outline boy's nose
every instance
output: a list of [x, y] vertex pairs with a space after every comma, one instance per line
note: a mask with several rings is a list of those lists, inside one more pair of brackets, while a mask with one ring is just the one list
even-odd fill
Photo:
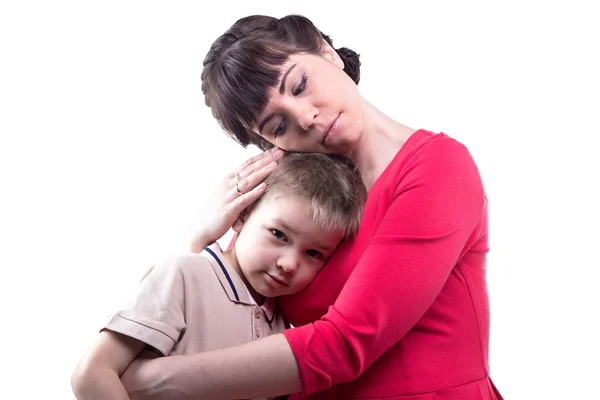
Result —
[[286, 274], [296, 274], [294, 273], [298, 270], [299, 264], [299, 258], [298, 256], [289, 254], [284, 257], [283, 257], [279, 260], [278, 267], [282, 269]]

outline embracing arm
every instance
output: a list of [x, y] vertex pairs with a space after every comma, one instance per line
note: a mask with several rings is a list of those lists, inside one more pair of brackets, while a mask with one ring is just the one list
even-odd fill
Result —
[[266, 397], [299, 392], [301, 387], [297, 364], [288, 342], [281, 333], [263, 339], [231, 348], [191, 355], [164, 357], [148, 361], [138, 360], [134, 361], [121, 378], [132, 399], [180, 399], [211, 398], [230, 399]]
[[391, 200], [353, 271], [334, 304], [320, 321], [284, 332], [298, 361], [304, 392], [309, 393], [329, 388], [333, 385], [356, 379], [378, 358], [405, 335], [424, 315], [438, 296], [453, 269], [464, 253], [481, 235], [480, 224], [484, 215], [486, 200], [478, 169], [468, 151], [462, 144], [445, 136], [436, 135], [411, 153], [398, 173]]
[[177, 387], [182, 391], [177, 398], [191, 398], [195, 395], [222, 398], [272, 396], [296, 392], [301, 388], [306, 393], [327, 389], [333, 385], [355, 379], [382, 354], [405, 335], [424, 314], [436, 298], [482, 217], [485, 198], [478, 171], [468, 151], [459, 143], [450, 139], [437, 139], [411, 159], [394, 193], [394, 199], [370, 240], [358, 263], [335, 303], [320, 321], [285, 331], [284, 335], [278, 335], [226, 350], [176, 358], [156, 360], [136, 367], [129, 379], [123, 379], [130, 393], [137, 393], [140, 399], [152, 399], [149, 393]]
[[119, 377], [144, 346], [143, 342], [115, 332], [105, 330], [100, 333], [98, 338], [81, 360], [72, 374], [71, 381], [72, 388], [77, 399], [130, 399]]

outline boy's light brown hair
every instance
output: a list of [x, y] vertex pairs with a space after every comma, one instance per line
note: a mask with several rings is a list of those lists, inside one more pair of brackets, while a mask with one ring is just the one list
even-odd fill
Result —
[[305, 153], [288, 152], [279, 160], [276, 168], [266, 180], [267, 188], [264, 194], [256, 201], [255, 206], [266, 200], [284, 196], [292, 196], [301, 198], [307, 201], [314, 220], [323, 229], [339, 231], [346, 237], [354, 235], [358, 230], [362, 216], [367, 196], [367, 191], [360, 174], [354, 165], [347, 158], [340, 156], [315, 153]]

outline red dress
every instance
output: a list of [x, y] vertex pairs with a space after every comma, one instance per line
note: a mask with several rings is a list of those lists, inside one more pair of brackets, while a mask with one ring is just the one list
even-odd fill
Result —
[[485, 274], [488, 245], [487, 200], [478, 170], [466, 147], [446, 135], [419, 130], [410, 137], [370, 190], [359, 234], [353, 239], [342, 244], [308, 288], [298, 294], [280, 298], [280, 305], [294, 328], [284, 332], [297, 359], [304, 392], [289, 398], [334, 399], [400, 399], [423, 400], [502, 399], [489, 378], [488, 356], [489, 336], [489, 308]]

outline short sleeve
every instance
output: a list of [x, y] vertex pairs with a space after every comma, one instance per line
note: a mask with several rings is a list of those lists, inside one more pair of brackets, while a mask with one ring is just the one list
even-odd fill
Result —
[[153, 347], [164, 355], [169, 355], [179, 338], [181, 333], [185, 328], [184, 307], [184, 292], [185, 288], [183, 271], [177, 257], [168, 257], [152, 266], [139, 284], [135, 295], [118, 311], [110, 317], [104, 328], [139, 340]]

